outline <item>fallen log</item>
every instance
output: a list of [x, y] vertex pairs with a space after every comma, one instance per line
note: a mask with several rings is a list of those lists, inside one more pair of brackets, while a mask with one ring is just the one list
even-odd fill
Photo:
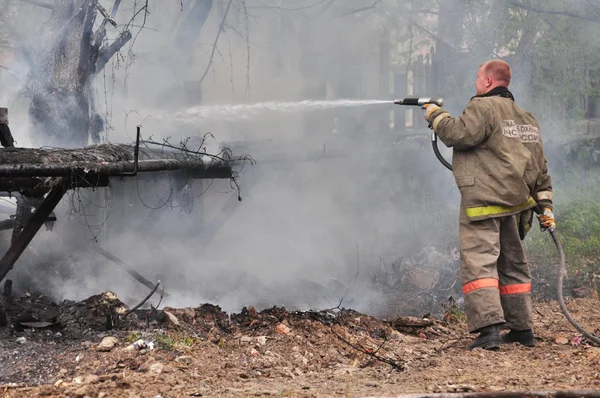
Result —
[[71, 182], [71, 188], [82, 187], [96, 187], [108, 185], [108, 178], [116, 176], [126, 177], [146, 172], [172, 171], [176, 170], [183, 171], [191, 178], [232, 178], [231, 159], [230, 152], [225, 152], [224, 156], [217, 157], [201, 153], [193, 153], [174, 150], [154, 150], [139, 148], [139, 158], [135, 158], [136, 146], [123, 144], [101, 144], [75, 149], [41, 148], [5, 148], [0, 150], [0, 192], [19, 192], [30, 197], [39, 197], [49, 192], [56, 177], [64, 177]]

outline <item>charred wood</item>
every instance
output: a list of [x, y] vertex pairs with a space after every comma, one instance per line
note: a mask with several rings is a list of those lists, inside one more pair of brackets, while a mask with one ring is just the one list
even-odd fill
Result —
[[5, 307], [4, 300], [1, 296], [0, 298], [0, 327], [4, 327], [8, 326], [8, 319]]
[[8, 300], [10, 300], [12, 296], [12, 280], [8, 279], [7, 279], [4, 284], [3, 296]]
[[130, 31], [124, 31], [117, 37], [113, 43], [104, 47], [100, 48], [98, 52], [97, 57], [94, 73], [97, 73], [101, 71], [112, 57], [115, 54], [133, 37]]
[[[110, 260], [123, 269], [139, 282], [150, 289], [152, 293], [149, 295], [148, 300], [156, 290], [158, 284], [155, 285], [142, 275], [120, 259], [108, 251], [98, 246], [93, 246], [93, 249], [98, 253]], [[162, 295], [166, 297], [170, 295], [163, 291]]]
[[12, 229], [18, 224], [14, 218], [10, 218], [5, 220], [0, 221], [0, 231]]
[[174, 151], [153, 151], [140, 149], [138, 163], [134, 162], [134, 146], [122, 144], [101, 144], [78, 149], [53, 149], [7, 148], [0, 151], [0, 191], [9, 192], [19, 192], [30, 197], [41, 197], [53, 188], [54, 177], [64, 177], [68, 179], [72, 188], [83, 187], [99, 187], [108, 185], [108, 178], [112, 176], [131, 176], [137, 173], [181, 170], [188, 178], [232, 178], [231, 166], [228, 154], [224, 157], [216, 157], [202, 154], [192, 155]]
[[117, 23], [114, 19], [102, 5], [98, 4], [96, 4], [96, 6], [99, 11], [105, 19], [105, 22], [107, 22], [114, 26], [115, 27], [117, 27]]
[[60, 178], [55, 181], [50, 192], [41, 205], [37, 209], [27, 224], [20, 232], [13, 241], [9, 249], [0, 260], [0, 282], [4, 279], [15, 263], [52, 212], [61, 199], [68, 188], [68, 183], [64, 178]]
[[[39, 35], [44, 38], [42, 46], [35, 51], [35, 56], [27, 57], [32, 69], [32, 80], [28, 87], [32, 96], [29, 110], [29, 114], [35, 132], [44, 132], [35, 137], [39, 144], [79, 147], [86, 145], [90, 136], [94, 137], [96, 124], [91, 122], [97, 117], [89, 94], [95, 74], [102, 70], [111, 57], [123, 47], [131, 38], [131, 34], [126, 28], [113, 43], [100, 47], [106, 40], [106, 24], [116, 27], [115, 14], [121, 2], [115, 2], [111, 14], [96, 1], [80, 0], [54, 0], [48, 20], [40, 28]], [[94, 28], [98, 11], [104, 18], [94, 33]]]

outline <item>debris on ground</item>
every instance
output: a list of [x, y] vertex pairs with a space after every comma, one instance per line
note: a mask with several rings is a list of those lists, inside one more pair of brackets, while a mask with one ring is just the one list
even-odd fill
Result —
[[[207, 304], [194, 308], [165, 308], [161, 310], [139, 310], [123, 317], [128, 310], [114, 293], [106, 292], [79, 302], [50, 303], [46, 298], [33, 295], [5, 301], [7, 326], [0, 328], [0, 383], [5, 397], [56, 396], [98, 397], [165, 396], [346, 396], [359, 397], [403, 394], [543, 390], [600, 389], [600, 348], [591, 345], [568, 324], [555, 302], [536, 303], [535, 320], [537, 347], [533, 349], [511, 344], [496, 352], [464, 349], [473, 337], [467, 333], [464, 319], [454, 305], [444, 317], [395, 317], [385, 320], [343, 308], [318, 311], [288, 311], [284, 308], [274, 307], [259, 311], [251, 305], [234, 314], [227, 314], [218, 306]], [[568, 306], [581, 323], [593, 331], [598, 329], [599, 309], [595, 298], [578, 298], [568, 300]]]

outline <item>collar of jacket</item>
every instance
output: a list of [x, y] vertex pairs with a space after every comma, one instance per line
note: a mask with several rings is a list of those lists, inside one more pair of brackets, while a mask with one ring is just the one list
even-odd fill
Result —
[[509, 91], [507, 87], [500, 86], [493, 89], [486, 93], [472, 97], [472, 99], [474, 98], [487, 97], [494, 96], [498, 96], [511, 99], [513, 101], [515, 101], [513, 94]]

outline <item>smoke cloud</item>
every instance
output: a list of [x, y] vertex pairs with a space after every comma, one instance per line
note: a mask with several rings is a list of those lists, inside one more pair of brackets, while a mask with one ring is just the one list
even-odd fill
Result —
[[[172, 176], [115, 179], [110, 189], [78, 190], [62, 201], [53, 230], [40, 231], [9, 277], [59, 298], [80, 299], [102, 290], [112, 290], [131, 305], [148, 291], [122, 268], [93, 249], [94, 245], [106, 249], [153, 282], [160, 279], [169, 296], [163, 304], [181, 306], [212, 302], [231, 312], [252, 304], [260, 308], [278, 305], [299, 309], [332, 307], [340, 303], [370, 313], [394, 312], [383, 308], [390, 305], [390, 291], [385, 292], [374, 282], [392, 274], [391, 264], [431, 248], [445, 255], [457, 246], [458, 193], [451, 174], [440, 165], [431, 150], [430, 131], [420, 123], [422, 111], [406, 112], [406, 127], [394, 126], [393, 83], [435, 44], [436, 19], [407, 13], [401, 2], [384, 1], [367, 8], [364, 1], [299, 1], [215, 0], [207, 16], [190, 2], [149, 1], [149, 15], [130, 20], [140, 4], [125, 1], [116, 17], [120, 29], [128, 25], [135, 38], [94, 78], [94, 103], [107, 123], [101, 138], [111, 142], [134, 142], [136, 125], [142, 125], [142, 137], [177, 145], [191, 136], [190, 148], [209, 132], [205, 146], [210, 153], [229, 146], [235, 155], [249, 154], [257, 163], [237, 168], [240, 191], [228, 180], [179, 181]], [[1, 99], [11, 109], [11, 127], [19, 146], [38, 146], [28, 127], [27, 62], [20, 56], [3, 76]], [[440, 96], [451, 92], [445, 104], [457, 116], [472, 95], [477, 66], [486, 58], [477, 55], [444, 59], [444, 71], [464, 68], [466, 77], [449, 81], [442, 75], [440, 91], [414, 92], [415, 75], [408, 74], [409, 85], [403, 95]], [[25, 45], [29, 27], [38, 25], [50, 15], [30, 5], [19, 7], [16, 17]], [[339, 107], [298, 105], [333, 100], [374, 100], [363, 106]], [[109, 40], [114, 40], [120, 31], [107, 27]], [[441, 147], [442, 152], [449, 160], [451, 151]], [[423, 313], [440, 308], [423, 308]]]

